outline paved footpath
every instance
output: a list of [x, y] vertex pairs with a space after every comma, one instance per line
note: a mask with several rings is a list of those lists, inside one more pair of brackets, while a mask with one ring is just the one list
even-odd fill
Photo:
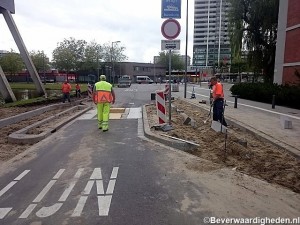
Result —
[[[300, 110], [280, 106], [276, 106], [273, 110], [270, 104], [259, 103], [251, 101], [239, 99], [238, 102], [237, 108], [234, 108], [234, 99], [228, 95], [226, 97], [228, 106], [225, 109], [225, 118], [230, 122], [239, 126], [247, 128], [251, 132], [258, 135], [264, 139], [276, 144], [278, 146], [286, 149], [298, 157], [300, 157]], [[173, 97], [179, 97], [184, 100], [192, 103], [209, 111], [209, 103], [205, 104], [200, 104], [199, 101], [203, 99], [208, 101], [208, 96], [197, 94], [197, 88], [196, 91], [196, 99], [190, 99], [191, 87], [187, 88], [187, 98], [183, 98], [183, 84], [179, 92], [172, 92]], [[280, 117], [285, 116], [289, 117], [292, 123], [292, 129], [285, 129], [281, 126]], [[228, 83], [225, 88], [229, 89]]]

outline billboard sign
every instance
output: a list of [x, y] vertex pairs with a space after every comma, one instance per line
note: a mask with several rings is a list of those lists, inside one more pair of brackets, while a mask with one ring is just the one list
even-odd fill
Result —
[[161, 18], [175, 18], [180, 19], [181, 17], [181, 0], [162, 0], [161, 14]]

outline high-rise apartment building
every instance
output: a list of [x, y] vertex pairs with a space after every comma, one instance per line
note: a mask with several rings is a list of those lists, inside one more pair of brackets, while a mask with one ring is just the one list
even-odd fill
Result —
[[230, 39], [228, 33], [228, 13], [230, 5], [228, 0], [195, 0], [194, 7], [194, 30], [193, 53], [193, 65], [203, 67], [212, 67], [222, 61], [225, 62], [229, 62], [231, 57]]

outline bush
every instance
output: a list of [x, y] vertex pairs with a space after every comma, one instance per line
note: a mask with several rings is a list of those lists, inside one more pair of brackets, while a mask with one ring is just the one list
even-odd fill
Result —
[[233, 95], [237, 95], [241, 98], [261, 102], [268, 103], [272, 103], [272, 98], [275, 94], [275, 99], [276, 105], [280, 105], [298, 109], [300, 109], [300, 86], [295, 86], [283, 85], [264, 83], [239, 83], [241, 84], [236, 84], [232, 86], [230, 90]]

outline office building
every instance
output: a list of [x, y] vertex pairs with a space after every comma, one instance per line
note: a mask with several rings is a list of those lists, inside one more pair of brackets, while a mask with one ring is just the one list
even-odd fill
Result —
[[193, 65], [202, 67], [206, 68], [208, 67], [212, 67], [222, 61], [226, 63], [230, 62], [231, 55], [230, 40], [228, 33], [228, 13], [230, 5], [228, 0], [195, 0], [194, 9], [194, 29], [193, 52]]

